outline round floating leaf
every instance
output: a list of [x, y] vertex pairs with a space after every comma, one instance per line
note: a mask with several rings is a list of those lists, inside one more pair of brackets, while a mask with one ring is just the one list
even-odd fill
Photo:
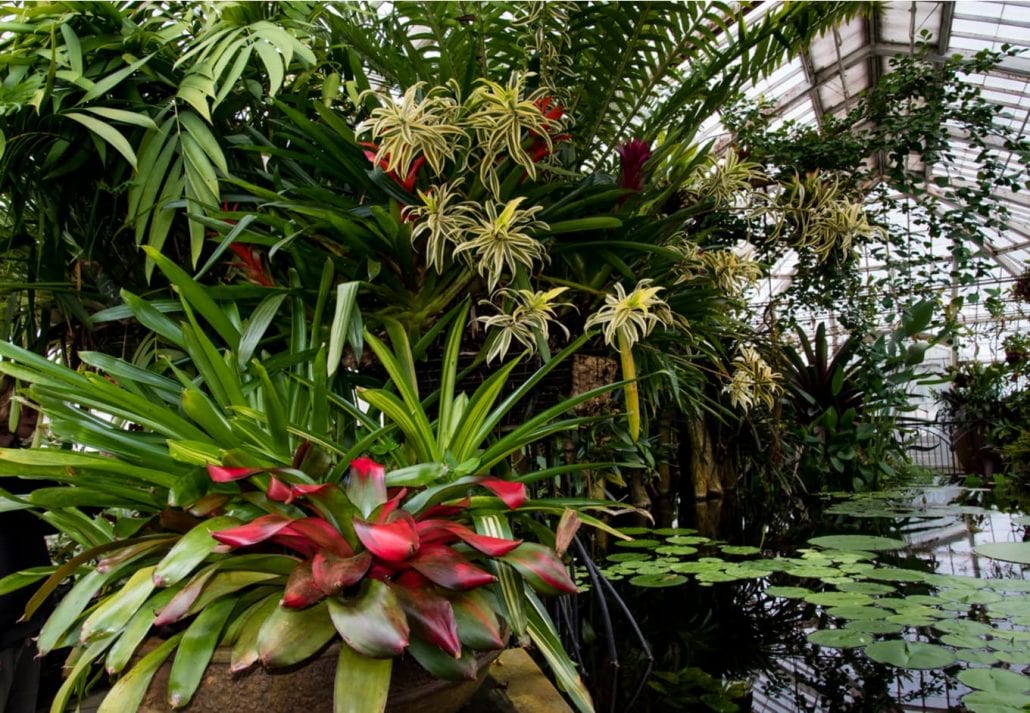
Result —
[[982, 691], [975, 691], [966, 695], [961, 699], [964, 706], [973, 713], [1021, 713], [1030, 702], [1030, 696], [1018, 694], [1010, 694]]
[[662, 574], [641, 574], [630, 579], [629, 582], [635, 586], [649, 588], [669, 587], [679, 585], [687, 581], [687, 578], [681, 575], [668, 573]]
[[885, 598], [878, 600], [878, 605], [894, 610], [897, 614], [909, 614], [914, 616], [929, 617], [938, 617], [945, 618], [944, 613], [937, 609], [920, 604], [910, 602], [904, 598], [900, 599], [896, 598]]
[[839, 567], [840, 571], [850, 574], [862, 574], [876, 569], [875, 565], [863, 562], [858, 562], [856, 563], [842, 563]]
[[891, 634], [900, 633], [905, 629], [904, 625], [884, 620], [854, 620], [848, 622], [844, 628], [868, 634]]
[[704, 572], [718, 571], [722, 569], [723, 563], [716, 564], [708, 562], [686, 562], [672, 565], [668, 568], [673, 572], [687, 574], [696, 574]]
[[972, 649], [982, 649], [987, 647], [987, 641], [976, 636], [967, 634], [958, 634], [951, 633], [940, 636], [941, 643], [957, 648]]
[[990, 589], [999, 592], [1025, 593], [1030, 592], [1030, 579], [1021, 579], [1017, 580], [1013, 579], [994, 579], [990, 580], [983, 580]]
[[1030, 599], [1019, 597], [1007, 599], [1003, 601], [989, 604], [988, 608], [992, 616], [1001, 615], [1011, 618], [1018, 617], [1030, 617]]
[[726, 571], [731, 571], [745, 578], [758, 579], [770, 576], [773, 572], [769, 569], [764, 567], [764, 563], [760, 560], [755, 560], [732, 565]]
[[765, 591], [768, 595], [794, 599], [802, 599], [811, 594], [812, 590], [803, 587], [781, 586], [770, 586]]
[[796, 577], [803, 578], [822, 579], [841, 575], [841, 570], [834, 567], [822, 566], [814, 566], [796, 565], [784, 570], [789, 574]]
[[672, 545], [691, 545], [704, 544], [710, 542], [710, 538], [699, 536], [684, 536], [671, 536], [666, 538], [666, 543]]
[[664, 555], [687, 556], [695, 554], [698, 552], [697, 548], [683, 545], [666, 545], [655, 548], [656, 553]]
[[1001, 595], [988, 590], [971, 589], [942, 589], [938, 592], [938, 596], [946, 600], [962, 603], [968, 605], [978, 605], [989, 604], [1001, 601], [1003, 599]]
[[823, 579], [824, 583], [833, 585], [838, 586], [845, 584], [853, 583], [855, 581], [852, 577], [842, 576], [837, 577], [828, 577]]
[[845, 649], [865, 646], [873, 642], [873, 637], [868, 634], [848, 628], [842, 629], [830, 629], [815, 631], [806, 636], [809, 642], [825, 647]]
[[905, 548], [907, 543], [898, 539], [866, 535], [832, 535], [808, 539], [809, 544], [832, 550], [887, 551]]
[[918, 595], [909, 595], [904, 598], [905, 601], [909, 603], [935, 607], [941, 605], [943, 601], [939, 598], [931, 595]]
[[649, 559], [649, 555], [645, 553], [631, 552], [627, 552], [623, 553], [617, 553], [611, 554], [606, 557], [606, 561], [623, 563], [633, 561], [643, 561]]
[[871, 595], [888, 594], [896, 591], [895, 587], [885, 584], [870, 582], [851, 582], [837, 585], [839, 590], [843, 592], [853, 592]]
[[740, 580], [742, 577], [733, 573], [734, 572], [713, 570], [713, 571], [700, 572], [696, 575], [696, 579], [702, 583], [727, 582]]
[[873, 602], [873, 598], [866, 594], [851, 592], [822, 592], [808, 595], [804, 598], [806, 602], [817, 605], [830, 607], [841, 606], [864, 606]]
[[978, 664], [989, 665], [993, 665], [999, 661], [997, 654], [995, 652], [966, 649], [956, 651], [956, 658], [964, 662]]
[[921, 571], [889, 567], [871, 569], [864, 574], [867, 578], [880, 581], [899, 582], [924, 582], [927, 574]]
[[967, 669], [958, 673], [957, 678], [968, 687], [989, 692], [1013, 694], [1025, 694], [1030, 691], [1030, 676], [1012, 671], [1001, 669]]
[[906, 669], [935, 669], [945, 667], [955, 662], [955, 654], [950, 650], [941, 646], [919, 642], [913, 642], [901, 639], [871, 643], [865, 648], [865, 652], [868, 657], [877, 662], [891, 665]]
[[1030, 665], [1030, 650], [1024, 649], [1020, 651], [997, 651], [996, 655], [999, 661], [1018, 666], [1023, 666]]
[[976, 589], [987, 588], [989, 581], [974, 577], [961, 575], [946, 575], [935, 573], [924, 575], [923, 581], [934, 586], [944, 588], [957, 588]]
[[993, 633], [995, 629], [989, 625], [984, 623], [968, 619], [952, 619], [933, 622], [934, 628], [944, 633], [957, 634], [971, 636], [981, 636]]
[[832, 608], [825, 610], [828, 615], [849, 620], [872, 620], [885, 618], [886, 612], [880, 608], [869, 606], [841, 606]]
[[932, 626], [935, 621], [933, 617], [915, 614], [907, 612], [894, 614], [886, 617], [886, 621], [902, 624], [911, 627], [925, 627]]
[[1030, 542], [1003, 542], [983, 544], [974, 547], [974, 552], [980, 555], [995, 559], [1021, 564], [1030, 565]]
[[749, 556], [759, 554], [761, 553], [761, 549], [753, 546], [731, 545], [721, 545], [720, 550], [725, 554], [735, 556]]
[[659, 540], [643, 538], [628, 541], [622, 540], [615, 542], [615, 546], [623, 548], [642, 549], [647, 549], [656, 547], [662, 544]]

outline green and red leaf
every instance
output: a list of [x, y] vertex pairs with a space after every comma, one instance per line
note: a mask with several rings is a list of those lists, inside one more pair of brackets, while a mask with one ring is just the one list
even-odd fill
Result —
[[345, 588], [357, 583], [367, 574], [372, 562], [372, 556], [367, 552], [362, 552], [349, 557], [342, 557], [330, 551], [322, 550], [316, 553], [312, 561], [312, 569], [315, 582], [318, 587], [327, 594], [334, 594]]
[[329, 593], [321, 588], [316, 581], [312, 571], [312, 560], [305, 560], [297, 565], [293, 570], [287, 582], [281, 602], [281, 606], [292, 609], [303, 609], [325, 598]]
[[376, 658], [399, 656], [409, 643], [409, 628], [408, 621], [399, 599], [387, 583], [376, 580], [366, 580], [355, 597], [343, 599], [333, 597], [328, 600], [329, 613], [336, 629], [347, 645], [363, 655]]
[[471, 564], [456, 550], [441, 544], [423, 544], [416, 555], [406, 564], [431, 581], [450, 590], [468, 590], [494, 582], [496, 578], [491, 574]]
[[393, 588], [408, 618], [409, 623], [422, 639], [453, 657], [459, 657], [461, 650], [453, 609], [449, 600], [435, 591], [430, 583], [418, 573], [409, 571], [399, 577]]
[[363, 545], [376, 557], [387, 562], [401, 562], [409, 558], [418, 551], [420, 542], [415, 522], [411, 515], [403, 511], [391, 513], [386, 522], [373, 524], [359, 519], [354, 520], [355, 533]]
[[366, 457], [354, 458], [351, 464], [350, 474], [346, 486], [346, 492], [349, 499], [359, 510], [363, 517], [367, 518], [379, 507], [387, 502], [386, 472], [384, 466]]
[[518, 547], [522, 541], [497, 538], [478, 534], [469, 528], [461, 524], [450, 520], [436, 519], [428, 519], [417, 522], [417, 528], [422, 545], [432, 543], [447, 544], [460, 540], [482, 553], [492, 557], [500, 557]]
[[524, 542], [518, 547], [500, 559], [512, 565], [535, 590], [545, 594], [553, 595], [577, 592], [577, 588], [570, 578], [564, 565], [553, 550], [535, 543]]
[[483, 590], [474, 590], [451, 597], [451, 602], [457, 625], [460, 640], [464, 646], [479, 651], [493, 650], [503, 648], [506, 644], [502, 637], [499, 622], [494, 609], [491, 605], [489, 595]]
[[524, 483], [508, 481], [497, 478], [483, 478], [478, 482], [481, 486], [486, 488], [492, 492], [499, 498], [511, 509], [517, 508], [524, 504], [528, 498], [527, 490]]
[[268, 514], [256, 518], [248, 524], [211, 533], [213, 538], [222, 543], [234, 548], [249, 546], [263, 542], [277, 535], [293, 521], [289, 517], [277, 514]]

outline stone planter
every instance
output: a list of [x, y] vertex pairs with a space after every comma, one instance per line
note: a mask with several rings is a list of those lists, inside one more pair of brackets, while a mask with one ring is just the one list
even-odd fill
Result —
[[[236, 676], [229, 672], [230, 650], [217, 650], [197, 692], [188, 706], [177, 710], [195, 713], [332, 713], [335, 669], [339, 644], [334, 644], [314, 658], [298, 666], [275, 670], [266, 670], [258, 665]], [[451, 681], [433, 678], [412, 659], [405, 656], [394, 661], [387, 709], [388, 713], [455, 713], [472, 697], [487, 675], [490, 664], [502, 651], [483, 652], [477, 657], [478, 673], [476, 680]], [[172, 663], [169, 659], [157, 672], [139, 709], [139, 713], [167, 713], [173, 710], [167, 702], [167, 685]]]

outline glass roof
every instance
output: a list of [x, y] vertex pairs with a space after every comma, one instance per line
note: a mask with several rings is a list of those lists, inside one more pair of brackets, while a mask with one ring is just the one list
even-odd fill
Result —
[[[981, 87], [983, 97], [999, 106], [998, 121], [1020, 135], [1026, 135], [1030, 112], [1030, 1], [963, 1], [953, 2], [877, 2], [874, 17], [860, 16], [813, 41], [806, 52], [745, 90], [748, 98], [771, 100], [777, 111], [773, 129], [787, 120], [817, 125], [826, 114], [841, 118], [852, 106], [855, 98], [889, 70], [890, 57], [913, 51], [917, 43], [925, 41], [936, 49], [936, 56], [970, 55], [982, 49], [1001, 50], [1006, 43], [1026, 53], [1005, 59], [989, 73], [967, 76], [969, 82]], [[993, 234], [986, 249], [998, 267], [979, 284], [980, 292], [996, 288], [1005, 297], [1011, 284], [1030, 262], [1030, 191], [1008, 192], [999, 192], [1010, 212], [1009, 227]], [[990, 352], [1009, 333], [1030, 333], [1030, 325], [1026, 305], [1005, 299], [1002, 312], [990, 314], [980, 302], [968, 302], [963, 317], [974, 338], [950, 359], [994, 359]], [[972, 182], [976, 177], [978, 149], [970, 146], [956, 126], [950, 146], [955, 159], [950, 166], [910, 166], [927, 172], [928, 178], [947, 177], [953, 186]], [[774, 269], [756, 300], [763, 303], [789, 286], [794, 258], [789, 254]], [[730, 143], [724, 129], [716, 120], [702, 126], [700, 140], [715, 139], [717, 148]], [[998, 156], [1010, 165], [1020, 160], [1018, 156], [999, 149]], [[941, 273], [947, 275], [948, 251], [944, 245], [940, 251]], [[866, 257], [864, 263], [871, 274], [882, 266]], [[758, 3], [752, 13], [764, 13], [772, 3]]]

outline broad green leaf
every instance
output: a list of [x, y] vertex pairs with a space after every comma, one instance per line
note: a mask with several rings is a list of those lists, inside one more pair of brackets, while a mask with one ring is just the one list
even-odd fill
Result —
[[236, 598], [226, 598], [216, 602], [201, 612], [184, 632], [171, 668], [168, 684], [168, 702], [174, 709], [188, 705], [201, 682], [227, 620], [237, 603]]
[[176, 589], [166, 589], [151, 596], [137, 611], [125, 626], [121, 634], [113, 644], [105, 659], [105, 669], [110, 674], [120, 673], [130, 661], [136, 650], [150, 632], [156, 613], [169, 602], [176, 593]]
[[257, 643], [259, 657], [263, 665], [270, 668], [284, 667], [299, 663], [311, 657], [337, 634], [329, 615], [327, 603], [323, 601], [300, 611], [279, 606], [267, 617], [258, 636]]
[[330, 328], [328, 360], [328, 373], [330, 377], [335, 373], [340, 364], [342, 358], [344, 345], [347, 339], [348, 330], [356, 302], [359, 284], [357, 281], [338, 284], [336, 292], [336, 304], [334, 317]]
[[980, 555], [995, 559], [1027, 565], [1030, 565], [1030, 542], [999, 542], [995, 543], [988, 543], [979, 545], [974, 548], [974, 552]]
[[329, 612], [334, 625], [347, 646], [363, 656], [388, 658], [401, 654], [409, 641], [409, 632], [407, 620], [399, 601], [389, 585], [378, 580], [365, 579], [357, 595], [343, 599], [331, 596], [328, 601]]
[[84, 110], [102, 117], [109, 120], [133, 125], [157, 131], [158, 127], [151, 117], [141, 113], [107, 107], [84, 107]]
[[97, 713], [121, 713], [138, 710], [154, 675], [178, 644], [184, 633], [180, 632], [163, 642], [142, 658], [121, 678], [115, 684], [97, 709]]
[[393, 662], [392, 658], [380, 659], [369, 658], [350, 649], [346, 644], [341, 644], [334, 683], [333, 702], [334, 713], [381, 713], [385, 710], [388, 696]]
[[867, 656], [877, 662], [891, 665], [906, 669], [930, 669], [943, 668], [952, 664], [955, 660], [954, 652], [946, 647], [930, 644], [897, 639], [893, 640], [876, 642], [866, 646], [865, 651]]
[[284, 299], [288, 296], [284, 293], [278, 293], [267, 297], [255, 308], [247, 322], [240, 339], [237, 355], [237, 364], [241, 370], [246, 368], [270, 325], [278, 312]]
[[135, 571], [125, 584], [116, 593], [108, 594], [81, 626], [80, 639], [84, 644], [104, 638], [121, 631], [152, 593], [154, 588], [153, 576], [155, 567], [146, 567]]
[[194, 527], [179, 540], [158, 564], [153, 573], [155, 586], [164, 587], [175, 584], [193, 572], [196, 567], [208, 557], [219, 543], [210, 534], [215, 531], [228, 528], [241, 523], [235, 517], [219, 516], [202, 522]]
[[104, 96], [110, 93], [113, 88], [133, 74], [147, 63], [153, 55], [152, 53], [94, 83], [92, 87], [83, 95], [78, 104], [80, 104], [88, 102], [96, 98]]

